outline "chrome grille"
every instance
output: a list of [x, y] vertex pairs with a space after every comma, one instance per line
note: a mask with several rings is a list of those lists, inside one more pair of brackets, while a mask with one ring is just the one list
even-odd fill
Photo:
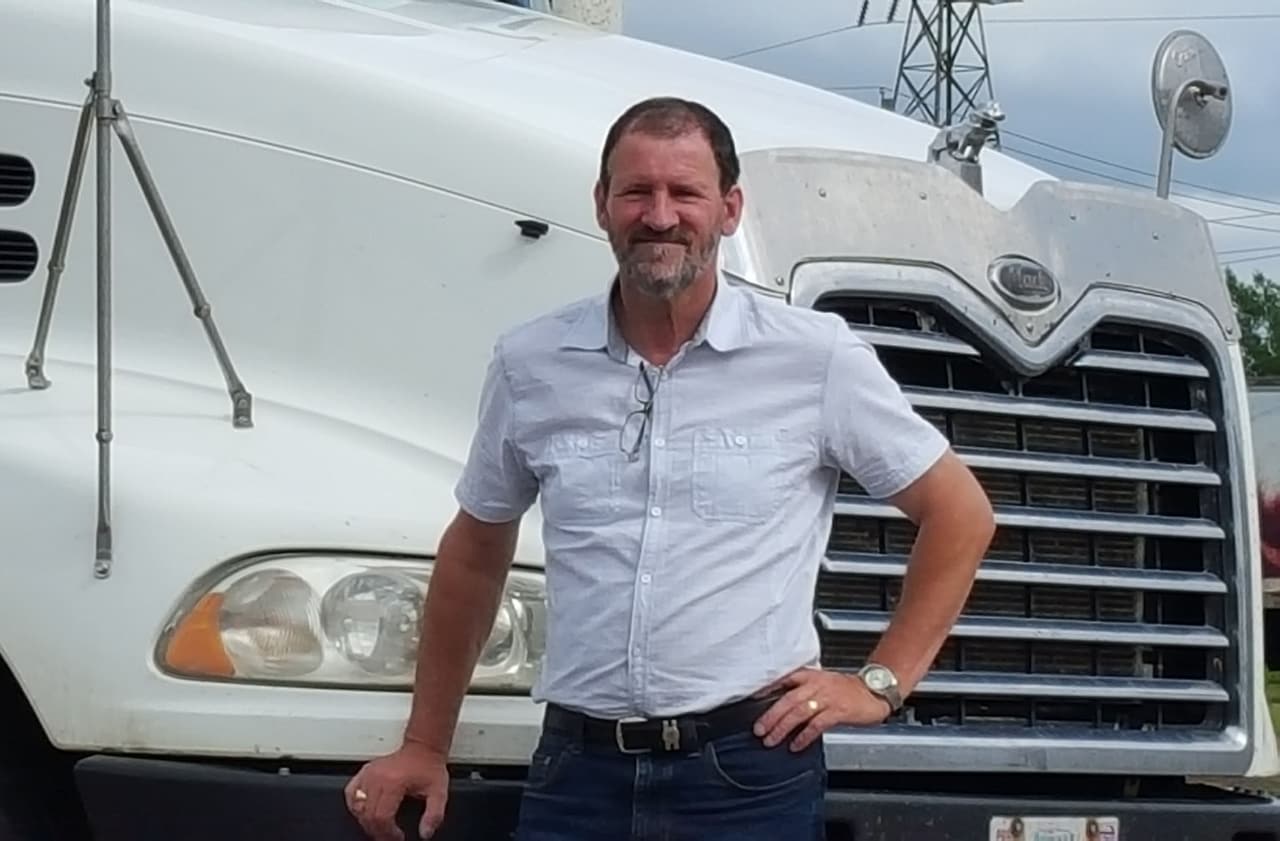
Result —
[[[922, 416], [942, 430], [982, 482], [996, 509], [998, 530], [961, 619], [902, 716], [919, 724], [1126, 729], [1220, 729], [1230, 717], [1224, 670], [1233, 653], [1224, 619], [1229, 582], [1222, 563], [1228, 537], [1221, 514], [1222, 457], [1213, 378], [1194, 341], [1150, 327], [1105, 322], [1083, 338], [1071, 358], [1037, 377], [1020, 377], [942, 309], [914, 302], [871, 300], [842, 294], [823, 297], [814, 307], [841, 314], [871, 344]], [[855, 668], [865, 661], [896, 606], [915, 529], [895, 507], [870, 498], [850, 476], [842, 476], [828, 551], [816, 593], [816, 617], [827, 667]]]

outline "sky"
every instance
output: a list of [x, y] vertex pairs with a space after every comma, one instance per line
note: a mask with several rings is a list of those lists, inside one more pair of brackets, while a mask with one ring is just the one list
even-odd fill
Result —
[[[1233, 92], [1233, 119], [1229, 135], [1217, 156], [1203, 161], [1175, 155], [1173, 196], [1208, 218], [1222, 262], [1244, 277], [1259, 269], [1280, 280], [1280, 66], [1271, 51], [1280, 41], [1280, 1], [1266, 0], [1023, 0], [984, 7], [983, 23], [995, 97], [1006, 116], [1003, 136], [1005, 151], [1061, 178], [1104, 181], [1097, 175], [1066, 168], [1060, 163], [1131, 181], [1154, 192], [1161, 136], [1151, 100], [1151, 64], [1164, 35], [1178, 28], [1191, 28], [1209, 39], [1225, 62]], [[627, 35], [721, 58], [822, 87], [895, 86], [905, 30], [904, 24], [883, 24], [892, 0], [871, 0], [866, 26], [771, 49], [761, 48], [855, 24], [861, 0], [626, 0], [623, 28]], [[870, 103], [880, 101], [877, 89], [839, 91]], [[897, 21], [905, 21], [912, 0], [898, 0]], [[1236, 194], [1210, 193], [1179, 181]], [[1078, 155], [1133, 168], [1125, 171]], [[1216, 205], [1177, 196], [1212, 198]], [[1231, 18], [1267, 14], [1273, 18]], [[1154, 17], [1164, 20], [1116, 20]], [[910, 99], [903, 91], [900, 108]]]

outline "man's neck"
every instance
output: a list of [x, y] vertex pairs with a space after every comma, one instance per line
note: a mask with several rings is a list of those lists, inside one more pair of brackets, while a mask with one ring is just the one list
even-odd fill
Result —
[[654, 365], [665, 365], [696, 332], [704, 319], [716, 294], [716, 277], [713, 272], [699, 277], [686, 289], [668, 301], [643, 295], [620, 283], [613, 303], [615, 316], [623, 337], [641, 356]]

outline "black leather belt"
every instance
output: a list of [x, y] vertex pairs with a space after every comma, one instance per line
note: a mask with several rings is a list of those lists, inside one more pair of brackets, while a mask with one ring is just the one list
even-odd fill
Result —
[[642, 718], [602, 719], [569, 710], [555, 704], [547, 704], [543, 726], [548, 730], [575, 739], [586, 747], [610, 750], [626, 754], [686, 752], [698, 751], [704, 743], [727, 735], [750, 732], [757, 719], [776, 701], [777, 696], [765, 698], [750, 698], [723, 706], [707, 712], [666, 718]]

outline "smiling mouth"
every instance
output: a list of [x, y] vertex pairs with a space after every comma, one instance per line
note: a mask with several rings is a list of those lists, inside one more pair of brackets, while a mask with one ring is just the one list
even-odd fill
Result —
[[639, 262], [654, 263], [670, 263], [684, 260], [687, 249], [682, 248], [677, 252], [669, 246], [679, 244], [667, 243], [642, 243], [631, 250], [631, 259]]
[[634, 242], [633, 245], [638, 246], [671, 246], [688, 247], [688, 244], [684, 242], [668, 240], [654, 240], [642, 239]]

